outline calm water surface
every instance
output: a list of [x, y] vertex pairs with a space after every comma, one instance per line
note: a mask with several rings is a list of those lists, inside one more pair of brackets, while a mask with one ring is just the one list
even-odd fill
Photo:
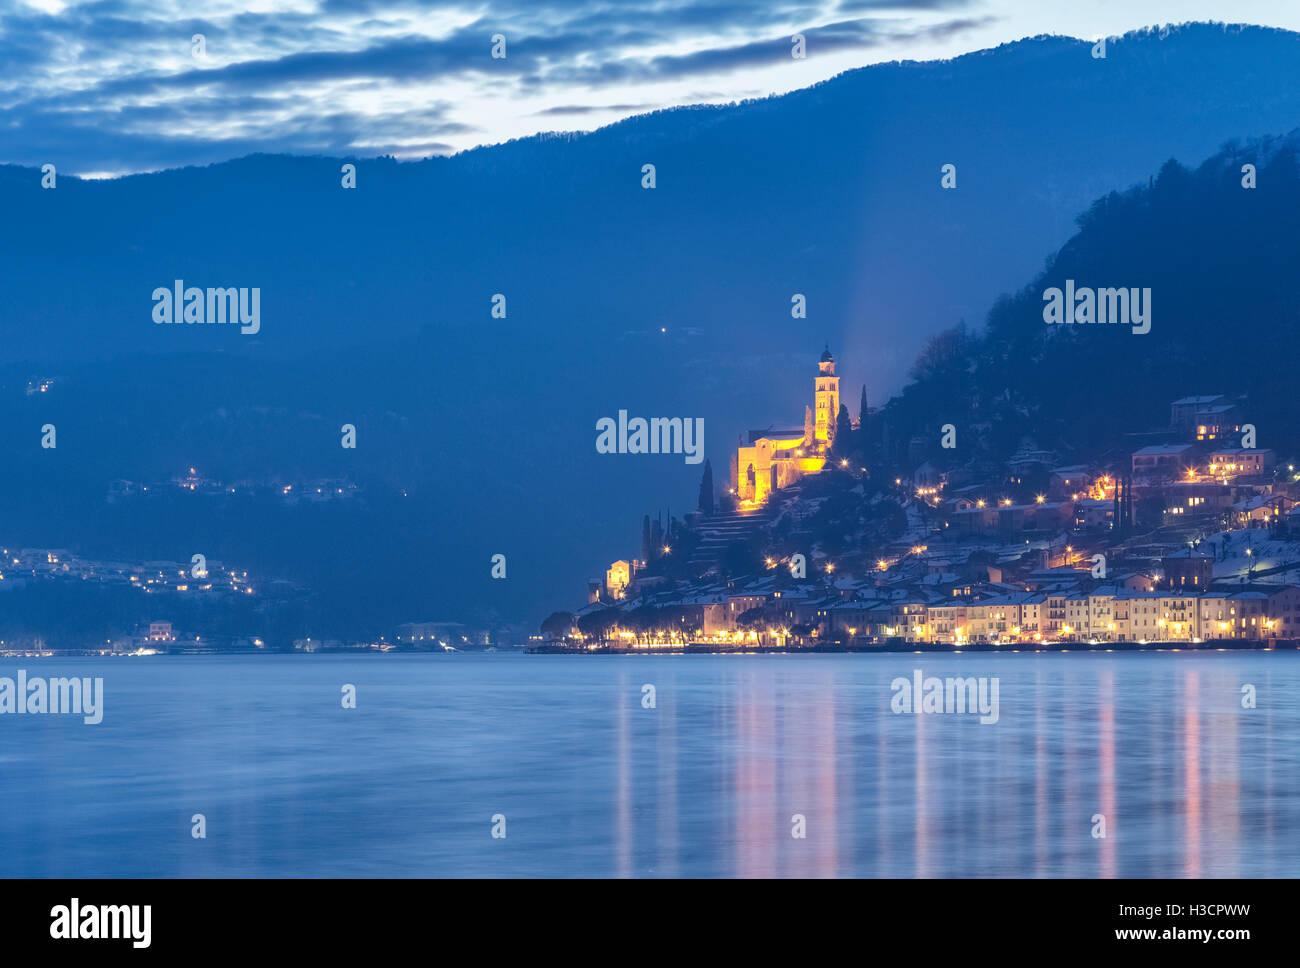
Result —
[[[1300, 654], [1284, 653], [727, 656], [530, 656], [493, 654], [5, 659], [0, 676], [104, 676], [105, 716], [97, 727], [72, 716], [0, 715], [0, 874], [34, 876], [303, 876], [352, 875], [1256, 877], [1300, 876]], [[969, 715], [895, 715], [889, 683], [919, 668], [928, 676], [998, 677], [1001, 718], [994, 725]], [[357, 685], [358, 709], [341, 709], [343, 683]], [[207, 817], [207, 839], [189, 836], [194, 813]], [[1241, 708], [1244, 684], [1257, 689], [1257, 709]], [[490, 836], [494, 814], [506, 816], [506, 839]], [[641, 707], [645, 683], [656, 686], [656, 709]], [[806, 817], [806, 839], [791, 837], [794, 814]], [[1107, 837], [1092, 837], [1096, 814], [1105, 815]]]

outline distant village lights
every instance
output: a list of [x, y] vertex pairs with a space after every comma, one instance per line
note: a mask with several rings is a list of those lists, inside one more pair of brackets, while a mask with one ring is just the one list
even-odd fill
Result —
[[[1295, 465], [1280, 461], [1282, 476], [1272, 475], [1274, 452], [1226, 445], [1166, 444], [1144, 446], [1131, 455], [1132, 473], [1083, 465], [1055, 468], [1044, 487], [1022, 467], [1055, 458], [1027, 443], [1006, 468], [949, 479], [932, 466], [896, 480], [898, 488], [881, 497], [907, 509], [906, 530], [871, 535], [854, 547], [837, 547], [834, 562], [819, 550], [817, 536], [795, 544], [817, 554], [820, 576], [795, 574], [798, 585], [773, 572], [804, 557], [774, 543], [754, 549], [768, 567], [756, 576], [699, 570], [687, 589], [652, 574], [623, 596], [593, 597], [579, 618], [608, 617], [584, 635], [573, 628], [549, 637], [585, 649], [608, 641], [633, 643], [629, 648], [653, 648], [660, 639], [694, 646], [739, 643], [740, 650], [816, 646], [827, 640], [852, 647], [897, 647], [890, 637], [914, 643], [1043, 647], [1198, 643], [1215, 639], [1254, 640], [1293, 638], [1300, 604], [1300, 584], [1266, 567], [1262, 580], [1246, 585], [1268, 565], [1296, 560], [1281, 544], [1300, 521], [1300, 496], [1288, 492]], [[802, 428], [756, 432], [751, 441], [767, 440], [770, 450], [732, 472], [742, 508], [722, 516], [722, 529], [804, 475], [800, 460], [826, 460], [816, 417]], [[1143, 505], [1141, 526], [1158, 526], [1162, 510], [1172, 530], [1149, 538], [1130, 529], [1133, 484]], [[809, 496], [793, 494], [781, 511], [806, 520]], [[836, 474], [809, 491], [848, 492], [854, 483]], [[829, 360], [816, 389], [829, 404], [833, 363]], [[1188, 401], [1175, 401], [1169, 426], [1182, 429]], [[697, 561], [696, 543], [679, 539], [677, 555]], [[791, 641], [774, 641], [782, 624], [793, 630]], [[1220, 418], [1214, 429], [1232, 427], [1236, 414]], [[605, 616], [611, 600], [625, 599], [614, 612]], [[1242, 529], [1279, 528], [1272, 536]]]

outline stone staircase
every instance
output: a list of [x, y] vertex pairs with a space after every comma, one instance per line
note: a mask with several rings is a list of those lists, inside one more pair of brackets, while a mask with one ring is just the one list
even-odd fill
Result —
[[760, 508], [740, 509], [727, 512], [719, 512], [701, 521], [698, 526], [701, 536], [701, 540], [688, 561], [688, 567], [699, 576], [719, 564], [727, 547], [734, 542], [749, 539], [772, 519], [772, 510], [769, 505]]

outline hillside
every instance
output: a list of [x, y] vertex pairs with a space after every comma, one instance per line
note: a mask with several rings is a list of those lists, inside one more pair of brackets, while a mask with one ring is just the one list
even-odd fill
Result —
[[[743, 104], [657, 112], [581, 136], [543, 136], [411, 164], [361, 159], [356, 191], [339, 188], [340, 159], [256, 156], [216, 165], [40, 189], [37, 170], [0, 167], [0, 276], [7, 364], [0, 369], [0, 449], [11, 471], [0, 486], [0, 535], [8, 542], [124, 556], [187, 557], [197, 541], [217, 557], [247, 560], [379, 620], [451, 617], [488, 608], [528, 617], [636, 547], [642, 511], [693, 506], [700, 469], [677, 458], [605, 457], [594, 452], [595, 420], [618, 412], [703, 418], [714, 468], [744, 429], [800, 420], [814, 361], [825, 339], [835, 348], [851, 401], [865, 382], [873, 403], [900, 389], [925, 339], [962, 319], [977, 327], [1000, 293], [1017, 289], [1072, 235], [1073, 220], [1098, 198], [1148, 179], [1171, 155], [1193, 165], [1229, 139], [1282, 134], [1300, 122], [1300, 36], [1277, 30], [1202, 25], [1125, 36], [1094, 61], [1085, 41], [1039, 37], [940, 63], [885, 64], [847, 73], [808, 90]], [[212, 479], [345, 477], [376, 488], [373, 514], [348, 524], [187, 508], [130, 515], [102, 505], [111, 481], [167, 480], [193, 466]], [[153, 325], [150, 292], [178, 278], [191, 285], [261, 287], [262, 331]], [[1096, 383], [1099, 361], [1062, 352], [1051, 367], [1006, 366], [1022, 400], [1042, 398], [1042, 419], [1090, 413], [1087, 392], [1133, 403], [1134, 386]], [[1282, 219], [1270, 175], [1241, 207], [1236, 233], [1196, 249], [1196, 284], [1230, 289], [1241, 243], [1259, 219]], [[1266, 368], [1285, 358], [1251, 342], [1236, 353], [1237, 322], [1186, 345], [1209, 360], [1254, 356]], [[1128, 355], [1170, 346], [1177, 316], [1198, 306], [1160, 294], [1150, 337], [1124, 336]], [[1031, 307], [1014, 301], [993, 311], [994, 332], [1019, 339]], [[1174, 207], [1147, 250], [1208, 241], [1179, 228]], [[510, 556], [510, 579], [492, 582], [487, 562], [495, 552]], [[337, 429], [348, 421], [359, 428], [358, 450], [341, 451]], [[40, 426], [59, 425], [58, 451], [39, 449]], [[958, 165], [958, 189], [939, 189], [939, 165]], [[809, 319], [790, 319], [791, 293], [808, 295]], [[1148, 377], [1160, 367], [1121, 356], [1113, 363]], [[492, 293], [508, 295], [507, 319], [488, 315]], [[640, 167], [657, 165], [658, 188], [640, 189]], [[1290, 276], [1258, 273], [1258, 284], [1282, 291]], [[25, 395], [31, 378], [54, 378], [48, 393]], [[989, 367], [981, 398], [993, 394], [998, 369]], [[1221, 318], [1235, 304], [1208, 293]]]
[[[1102, 196], [1079, 219], [1079, 231], [1055, 254], [1033, 282], [996, 304], [983, 331], [953, 331], [935, 339], [915, 371], [918, 377], [887, 410], [898, 439], [950, 421], [978, 427], [993, 456], [1007, 456], [1026, 434], [1045, 447], [1065, 446], [1093, 456], [1123, 442], [1124, 435], [1168, 426], [1170, 402], [1186, 395], [1220, 393], [1247, 398], [1247, 419], [1257, 427], [1259, 444], [1288, 454], [1300, 450], [1300, 413], [1295, 396], [1296, 362], [1300, 357], [1300, 301], [1292, 283], [1300, 224], [1300, 131], [1281, 138], [1232, 144], [1192, 170], [1171, 159], [1144, 185]], [[1122, 326], [1046, 325], [1043, 292], [1070, 280], [1082, 286], [1149, 287], [1153, 313], [1149, 333], [1137, 334]], [[1255, 165], [1257, 188], [1243, 189], [1243, 165]]]

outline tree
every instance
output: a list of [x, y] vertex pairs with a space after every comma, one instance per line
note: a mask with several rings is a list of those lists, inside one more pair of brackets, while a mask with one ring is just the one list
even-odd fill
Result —
[[647, 638], [649, 634], [657, 631], [662, 623], [661, 609], [651, 604], [645, 604], [627, 613], [622, 622], [624, 626], [637, 633], [643, 639]]
[[911, 379], [916, 383], [937, 382], [966, 373], [978, 347], [978, 341], [967, 329], [963, 320], [959, 325], [928, 337], [910, 372]]
[[589, 613], [578, 619], [578, 630], [585, 636], [603, 641], [607, 639], [609, 631], [619, 620], [622, 614], [619, 609], [613, 607]]
[[859, 410], [858, 452], [866, 459], [869, 454], [868, 407], [866, 388], [864, 383], [861, 390]]
[[764, 568], [756, 547], [751, 542], [741, 539], [729, 543], [724, 550], [719, 564], [724, 575], [733, 576], [757, 573]]
[[710, 461], [706, 458], [699, 493], [699, 510], [707, 515], [712, 515], [714, 510], [714, 484]]
[[540, 628], [541, 634], [556, 638], [565, 638], [573, 625], [574, 617], [573, 613], [565, 611], [556, 611], [543, 620]]
[[836, 418], [833, 430], [831, 452], [840, 457], [847, 457], [852, 450], [852, 428], [850, 415], [846, 404], [841, 403]]

